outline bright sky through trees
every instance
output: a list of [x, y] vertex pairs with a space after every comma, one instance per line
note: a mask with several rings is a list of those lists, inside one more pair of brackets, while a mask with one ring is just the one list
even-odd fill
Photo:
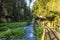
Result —
[[[35, 1], [36, 0], [32, 0], [32, 2], [30, 6], [31, 9], [33, 5], [33, 4]], [[27, 4], [28, 7], [29, 5], [29, 0], [26, 0]]]

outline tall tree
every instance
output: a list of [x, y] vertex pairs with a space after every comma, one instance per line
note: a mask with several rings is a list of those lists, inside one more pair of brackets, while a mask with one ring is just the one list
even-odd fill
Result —
[[[28, 8], [27, 5], [25, 1], [26, 0], [2, 0], [2, 10], [3, 8], [2, 12], [3, 10], [3, 16], [0, 17], [2, 18], [1, 21], [12, 22], [17, 22], [22, 21], [29, 20], [29, 18], [31, 18], [30, 12], [31, 13], [29, 10], [29, 6]], [[1, 6], [1, 5], [0, 4], [0, 6]], [[27, 20], [27, 18], [28, 18], [28, 19]], [[1, 0], [0, 0], [0, 1], [1, 1]]]
[[2, 10], [2, 2], [0, 0], [0, 22], [1, 22]]
[[[32, 11], [33, 9], [33, 13], [35, 16], [40, 18], [42, 16], [44, 18], [46, 18], [46, 20], [52, 21], [53, 24], [54, 22], [59, 20], [56, 20], [60, 18], [60, 7], [59, 3], [60, 5], [60, 0], [37, 0], [35, 1]], [[54, 25], [56, 25], [55, 23]]]

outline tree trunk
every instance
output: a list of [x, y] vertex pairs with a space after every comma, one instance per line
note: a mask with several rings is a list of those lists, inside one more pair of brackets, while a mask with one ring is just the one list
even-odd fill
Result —
[[1, 20], [2, 12], [2, 4], [0, 0], [0, 22], [1, 24]]

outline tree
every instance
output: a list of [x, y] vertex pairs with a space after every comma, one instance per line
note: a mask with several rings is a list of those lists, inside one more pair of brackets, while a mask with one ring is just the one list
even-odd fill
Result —
[[0, 0], [0, 22], [1, 22], [2, 10], [2, 4]]
[[59, 3], [60, 5], [60, 0], [36, 0], [33, 6], [33, 10], [32, 8], [33, 11], [33, 15], [34, 13], [35, 17], [39, 17], [39, 19], [41, 15], [42, 17], [43, 18], [47, 20], [45, 21], [49, 20], [48, 21], [52, 22], [51, 25], [53, 23], [55, 26], [56, 24], [54, 24], [54, 20], [55, 21], [59, 21], [58, 20], [56, 20], [60, 18], [60, 7]]
[[[25, 1], [26, 0], [2, 0], [2, 7], [3, 11], [2, 9], [3, 13], [4, 14], [0, 17], [2, 18], [1, 21], [6, 20], [3, 22], [7, 21], [5, 22], [16, 22], [30, 20], [26, 18], [30, 18], [31, 17], [30, 13], [31, 15], [31, 11], [29, 11], [29, 7], [27, 7], [27, 5]], [[0, 0], [0, 1], [1, 1], [1, 0]]]

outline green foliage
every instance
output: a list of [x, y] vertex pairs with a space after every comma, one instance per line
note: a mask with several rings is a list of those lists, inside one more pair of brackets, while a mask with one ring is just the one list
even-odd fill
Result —
[[11, 30], [12, 34], [17, 35], [21, 35], [25, 32], [24, 31], [23, 29], [13, 29]]
[[36, 38], [37, 40], [41, 40], [44, 28], [40, 26], [35, 25], [35, 30], [36, 34], [35, 32]]
[[[28, 6], [27, 8], [27, 5], [25, 1], [26, 0], [0, 0], [1, 1], [2, 1], [1, 5], [2, 3], [2, 13], [0, 13], [1, 17], [0, 19], [2, 24], [3, 21], [4, 23], [7, 22], [7, 23], [10, 22], [17, 22], [24, 21], [28, 21], [29, 20], [30, 21], [32, 17], [31, 12], [29, 8]], [[4, 19], [3, 17], [4, 15]], [[2, 18], [2, 19], [1, 20], [1, 18]]]
[[[58, 15], [59, 16], [60, 15], [60, 11], [59, 10], [60, 6], [59, 3], [60, 5], [60, 0], [55, 1], [57, 0], [36, 0], [36, 2], [35, 2], [32, 10], [33, 10], [34, 15], [38, 17], [41, 16], [45, 17], [49, 15], [50, 16]], [[51, 13], [51, 11], [52, 11], [52, 12]]]
[[27, 22], [15, 22], [13, 23], [8, 23], [1, 25], [1, 28], [4, 28], [2, 29], [7, 28], [15, 28], [22, 27], [23, 25], [23, 27], [28, 25]]
[[8, 38], [12, 40], [17, 40], [18, 39], [25, 40], [25, 38], [23, 36], [25, 32], [26, 31], [22, 28], [20, 28], [28, 25], [27, 22], [13, 22], [15, 23], [10, 23], [2, 24], [0, 27], [0, 38]]
[[[47, 19], [43, 21], [48, 21], [46, 22], [50, 21], [50, 26], [54, 28], [55, 29], [59, 29], [59, 27], [55, 25], [60, 24], [58, 22], [60, 21], [58, 21], [60, 18], [60, 0], [36, 0], [33, 6], [33, 10], [32, 8], [33, 11], [32, 11], [36, 19], [38, 17], [39, 19], [41, 15], [43, 19], [44, 18]], [[45, 24], [44, 22], [43, 26]], [[40, 20], [41, 20], [41, 19], [40, 18]], [[41, 24], [42, 24], [42, 23], [41, 22]], [[47, 23], [47, 25], [48, 25], [48, 24]]]
[[[22, 27], [27, 26], [27, 22], [16, 22], [12, 23], [7, 23], [0, 26], [0, 38], [6, 37], [6, 38], [10, 36], [12, 38], [13, 37], [22, 36], [25, 32], [25, 30], [20, 27]], [[8, 35], [8, 36], [7, 37], [7, 35]]]
[[[7, 29], [9, 30], [0, 32], [0, 38], [5, 38], [10, 36], [11, 37], [15, 36], [19, 36], [23, 35], [25, 31], [22, 29]], [[7, 35], [8, 35], [8, 36], [7, 37]]]
[[60, 9], [60, 5], [58, 4], [60, 4], [60, 0], [51, 0], [51, 1], [47, 3], [47, 8], [52, 11], [56, 11], [60, 12], [59, 7]]
[[36, 2], [35, 2], [32, 10], [33, 10], [34, 15], [39, 17], [41, 14], [43, 16], [47, 14], [47, 10], [46, 12], [45, 7], [48, 2], [48, 0], [36, 0]]

